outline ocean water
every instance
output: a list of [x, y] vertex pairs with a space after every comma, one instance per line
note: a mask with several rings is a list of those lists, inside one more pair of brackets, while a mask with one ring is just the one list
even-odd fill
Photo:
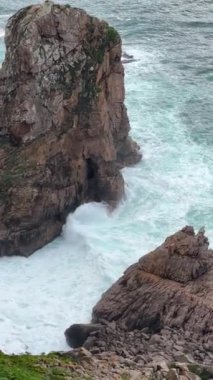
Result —
[[[158, 245], [170, 234], [187, 224], [193, 224], [197, 229], [204, 225], [210, 241], [213, 245], [213, 4], [212, 0], [119, 0], [115, 2], [111, 0], [66, 0], [65, 2], [85, 9], [91, 13], [107, 20], [118, 29], [122, 36], [124, 51], [135, 56], [136, 61], [125, 65], [126, 101], [132, 128], [131, 134], [141, 145], [144, 157], [142, 162], [133, 168], [127, 168], [123, 170], [126, 186], [126, 198], [112, 215], [103, 204], [86, 204], [77, 209], [75, 213], [69, 216], [61, 237], [37, 252], [28, 259], [14, 257], [0, 259], [0, 350], [18, 353], [26, 351], [34, 353], [68, 349], [64, 340], [63, 332], [71, 323], [89, 321], [92, 308], [101, 295], [123, 272], [126, 268], [144, 254]], [[0, 9], [0, 61], [4, 56], [4, 45], [3, 38], [4, 26], [9, 16], [21, 7], [31, 4], [29, 0], [1, 0]]]

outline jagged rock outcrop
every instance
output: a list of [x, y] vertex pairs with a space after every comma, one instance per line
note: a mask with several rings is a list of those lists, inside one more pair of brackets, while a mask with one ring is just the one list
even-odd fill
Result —
[[56, 5], [49, 1], [42, 4], [30, 6], [21, 10], [10, 19], [6, 28], [6, 56], [0, 72], [0, 255], [28, 255], [44, 245], [60, 234], [62, 226], [68, 213], [84, 202], [91, 200], [115, 203], [122, 197], [124, 189], [123, 179], [119, 169], [124, 166], [133, 164], [139, 161], [141, 157], [137, 146], [128, 135], [130, 127], [124, 101], [124, 73], [121, 61], [121, 40], [117, 32], [106, 23], [88, 15], [84, 11], [65, 5]]
[[147, 327], [153, 332], [158, 331], [165, 326], [173, 328], [179, 328], [185, 331], [190, 331], [191, 335], [197, 338], [212, 337], [213, 333], [213, 251], [208, 248], [208, 241], [201, 229], [196, 235], [192, 227], [185, 227], [180, 231], [166, 239], [164, 243], [154, 251], [141, 258], [138, 263], [129, 268], [121, 279], [108, 290], [103, 296], [101, 300], [95, 307], [93, 311], [93, 320], [97, 322], [100, 318], [109, 321], [118, 321], [124, 325], [129, 330], [140, 329]]
[[213, 363], [213, 251], [208, 248], [209, 243], [202, 228], [196, 235], [192, 227], [187, 226], [167, 239], [162, 245], [152, 252], [142, 257], [139, 262], [131, 266], [124, 274], [102, 297], [93, 310], [92, 323], [99, 323], [102, 327], [88, 336], [83, 346], [95, 354], [103, 352], [113, 352], [133, 362], [141, 363], [141, 365], [160, 360], [179, 361], [187, 354], [191, 360], [209, 365]]

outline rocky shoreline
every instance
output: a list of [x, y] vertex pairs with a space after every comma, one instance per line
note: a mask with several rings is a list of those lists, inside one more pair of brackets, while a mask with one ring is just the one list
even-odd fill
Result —
[[100, 355], [94, 355], [82, 348], [68, 353], [51, 353], [47, 355], [32, 356], [28, 354], [15, 356], [17, 355], [10, 356], [0, 353], [0, 373], [1, 379], [8, 380], [100, 380], [183, 380], [212, 380], [213, 370], [212, 366], [199, 365], [195, 363], [181, 362], [172, 362], [168, 363], [164, 361], [151, 363], [140, 368], [131, 365], [112, 353], [107, 353]]
[[7, 356], [0, 353], [0, 380], [2, 375], [4, 380], [73, 380], [213, 380], [213, 324], [212, 320], [213, 306], [213, 252], [208, 246], [208, 241], [203, 228], [197, 234], [192, 227], [187, 226], [166, 239], [162, 245], [142, 258], [135, 264], [126, 270], [124, 274], [102, 297], [93, 310], [91, 324], [74, 324], [65, 331], [65, 336], [68, 343], [74, 349], [66, 353], [53, 353], [48, 355], [32, 356], [28, 354], [19, 356]]
[[[19, 255], [28, 256], [60, 234], [67, 215], [82, 203], [90, 201], [104, 201], [114, 207], [124, 194], [124, 184], [120, 168], [137, 163], [141, 158], [138, 145], [129, 137], [130, 126], [125, 105], [124, 77], [121, 40], [119, 34], [107, 24], [79, 9], [47, 2], [43, 4], [30, 6], [21, 10], [9, 20], [6, 30], [6, 56], [0, 72], [0, 255]], [[91, 325], [74, 324], [65, 331], [66, 340], [73, 349], [69, 352], [35, 356], [29, 354], [8, 356], [0, 352], [0, 380], [7, 380], [151, 380], [213, 380], [213, 255], [203, 228], [197, 234], [192, 227], [187, 226], [166, 239], [162, 245], [142, 258], [125, 271], [124, 275], [104, 294], [93, 310]], [[123, 54], [124, 63], [131, 61], [134, 57]]]
[[[143, 379], [143, 372], [149, 373], [148, 378], [152, 378], [159, 368], [158, 378], [178, 379], [178, 370], [187, 372], [191, 368], [201, 368], [205, 367], [205, 371], [209, 372], [208, 379], [212, 378], [213, 372], [213, 251], [208, 248], [208, 241], [202, 228], [196, 235], [192, 227], [187, 226], [166, 239], [162, 245], [152, 252], [142, 257], [137, 264], [132, 265], [124, 274], [102, 297], [93, 310], [92, 325], [73, 325], [64, 332], [68, 343], [73, 347], [82, 346], [96, 357], [103, 358], [107, 356], [117, 358], [117, 368], [127, 368], [131, 371], [138, 371], [138, 379]], [[191, 375], [185, 374], [181, 374], [189, 379]], [[170, 370], [172, 365], [172, 374]]]
[[[187, 226], [166, 239], [164, 243], [152, 252], [144, 256], [135, 264], [128, 268], [124, 274], [102, 297], [93, 310], [91, 324], [74, 324], [65, 331], [65, 336], [69, 345], [75, 348], [68, 353], [55, 353], [45, 356], [10, 356], [0, 355], [0, 375], [4, 373], [4, 380], [49, 380], [71, 379], [86, 380], [213, 380], [213, 252], [208, 246], [208, 241], [203, 228], [196, 234], [192, 227]], [[24, 371], [31, 371], [32, 377], [17, 377], [14, 371], [20, 371], [21, 365]], [[8, 376], [9, 370], [12, 377]]]

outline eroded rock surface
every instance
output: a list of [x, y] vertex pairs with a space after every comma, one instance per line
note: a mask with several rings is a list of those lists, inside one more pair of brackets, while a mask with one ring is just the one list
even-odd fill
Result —
[[113, 352], [123, 358], [132, 365], [133, 369], [137, 362], [141, 367], [150, 363], [164, 360], [169, 361], [184, 361], [202, 363], [210, 366], [213, 362], [213, 251], [208, 248], [209, 243], [202, 228], [196, 235], [192, 227], [187, 226], [167, 239], [162, 245], [152, 252], [142, 257], [137, 264], [132, 265], [124, 274], [102, 297], [93, 310], [92, 323], [99, 323], [102, 327], [84, 341], [84, 347], [88, 349], [94, 354], [105, 352]]
[[185, 227], [180, 231], [166, 239], [164, 243], [154, 251], [142, 257], [139, 262], [131, 267], [125, 272], [124, 276], [105, 293], [100, 301], [95, 307], [93, 311], [93, 320], [97, 321], [101, 318], [110, 321], [118, 321], [123, 324], [128, 330], [141, 329], [147, 327], [152, 331], [158, 331], [165, 326], [173, 328], [180, 328], [186, 331], [190, 331], [192, 335], [203, 337], [213, 334], [213, 251], [208, 248], [208, 241], [202, 229], [196, 235], [192, 227]]
[[137, 146], [128, 135], [130, 127], [124, 100], [124, 73], [121, 61], [121, 41], [117, 32], [106, 23], [88, 15], [83, 11], [69, 6], [55, 5], [50, 1], [43, 4], [30, 6], [21, 10], [10, 19], [6, 28], [6, 56], [0, 72], [0, 255], [28, 255], [60, 234], [62, 226], [68, 213], [84, 202], [91, 200], [115, 203], [122, 197], [124, 189], [123, 179], [119, 169], [126, 165], [136, 164], [141, 157]]

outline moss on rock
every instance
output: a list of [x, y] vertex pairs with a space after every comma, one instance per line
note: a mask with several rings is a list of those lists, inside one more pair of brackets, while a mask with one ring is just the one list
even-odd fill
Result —
[[112, 43], [115, 44], [115, 43], [119, 42], [120, 38], [120, 36], [116, 29], [111, 26], [108, 25], [106, 31], [106, 39], [108, 43]]
[[29, 166], [27, 162], [27, 159], [20, 154], [18, 148], [15, 148], [11, 149], [11, 148], [8, 150], [9, 154], [5, 162], [3, 169], [1, 170], [0, 177], [0, 200], [8, 198], [7, 197], [7, 192], [12, 186], [16, 186], [22, 184], [23, 180], [26, 175], [27, 171], [28, 168], [29, 170]]

